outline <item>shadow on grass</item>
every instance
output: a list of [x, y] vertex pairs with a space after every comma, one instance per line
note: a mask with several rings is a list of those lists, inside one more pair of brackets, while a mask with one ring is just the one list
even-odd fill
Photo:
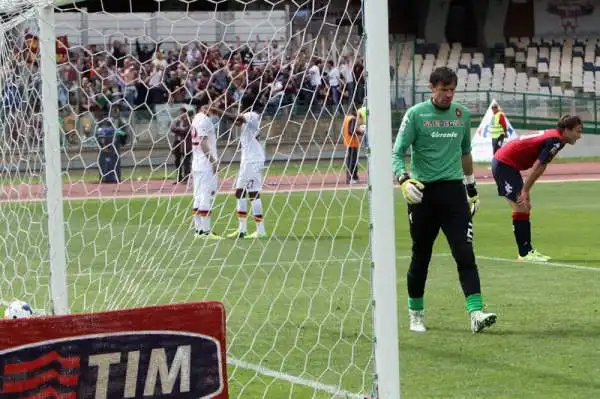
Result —
[[[473, 364], [477, 364], [477, 368], [487, 368], [491, 370], [510, 370], [522, 376], [527, 376], [531, 379], [543, 379], [548, 381], [552, 381], [552, 385], [560, 385], [572, 387], [575, 392], [579, 391], [583, 388], [598, 392], [600, 389], [600, 382], [590, 380], [568, 377], [558, 372], [552, 372], [533, 369], [530, 367], [522, 367], [498, 361], [494, 361], [489, 358], [477, 356], [473, 356], [469, 357], [465, 352], [453, 352], [441, 349], [425, 346], [414, 345], [409, 342], [404, 342], [403, 347], [410, 347], [416, 351], [427, 353], [432, 357], [450, 360], [462, 364], [468, 363]], [[572, 331], [567, 331], [557, 330], [561, 333], [569, 333]], [[519, 331], [511, 331], [511, 333], [519, 334]], [[544, 331], [544, 335], [551, 333]], [[491, 330], [485, 334], [490, 334]]]

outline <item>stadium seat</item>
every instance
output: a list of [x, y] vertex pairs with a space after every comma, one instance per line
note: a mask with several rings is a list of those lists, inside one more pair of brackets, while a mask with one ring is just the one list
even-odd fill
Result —
[[[496, 55], [479, 52], [466, 51], [460, 43], [444, 43], [434, 46], [419, 41], [419, 50], [415, 57], [416, 80], [420, 91], [425, 90], [430, 72], [437, 67], [446, 66], [456, 71], [459, 79], [457, 91], [461, 92], [461, 99], [475, 99], [479, 102], [487, 101], [488, 91], [569, 96], [576, 96], [580, 93], [600, 95], [600, 85], [596, 85], [596, 78], [600, 79], [600, 41], [598, 36], [587, 36], [574, 39], [556, 35], [540, 37], [510, 37], [507, 43], [496, 46], [490, 51], [496, 51]], [[412, 43], [408, 41], [394, 47], [393, 60], [399, 60], [398, 71], [399, 81], [409, 87], [412, 79]], [[516, 98], [515, 94], [502, 96], [498, 94], [503, 100]], [[499, 50], [500, 59], [494, 59]], [[483, 92], [476, 95], [476, 91]]]
[[532, 93], [538, 93], [540, 92], [540, 88], [539, 79], [536, 77], [532, 77], [529, 77], [527, 92]]

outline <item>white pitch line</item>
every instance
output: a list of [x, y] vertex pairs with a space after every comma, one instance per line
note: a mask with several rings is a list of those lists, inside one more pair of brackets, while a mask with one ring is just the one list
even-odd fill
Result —
[[537, 262], [527, 261], [521, 262], [515, 259], [504, 258], [500, 257], [482, 256], [476, 255], [476, 258], [492, 261], [507, 263], [522, 264], [533, 264], [541, 266], [553, 267], [558, 268], [563, 268], [588, 271], [600, 272], [600, 267], [593, 267], [574, 264], [557, 262]]
[[346, 391], [338, 387], [321, 383], [316, 381], [299, 377], [285, 373], [266, 368], [266, 367], [247, 362], [231, 357], [228, 358], [228, 363], [237, 367], [253, 371], [259, 374], [288, 382], [295, 385], [299, 385], [307, 387], [317, 391], [325, 392], [334, 396], [352, 399], [364, 399], [366, 395], [362, 395]]
[[[268, 262], [228, 264], [217, 265], [213, 264], [205, 265], [200, 265], [182, 266], [175, 268], [164, 268], [164, 265], [160, 265], [154, 268], [133, 268], [130, 270], [125, 269], [115, 270], [91, 270], [87, 272], [66, 273], [70, 277], [86, 277], [102, 275], [119, 275], [124, 276], [135, 275], [139, 276], [149, 272], [168, 273], [183, 273], [189, 271], [195, 271], [215, 269], [217, 270], [233, 268], [257, 268], [279, 266], [285, 266], [302, 265], [306, 267], [331, 263], [334, 264], [355, 263], [364, 262], [370, 264], [370, 258], [366, 257], [364, 258], [355, 258], [341, 259], [337, 258], [327, 259], [301, 259], [289, 261]], [[39, 278], [48, 278], [51, 276], [45, 274], [36, 276]], [[398, 256], [397, 259], [410, 259], [410, 256]]]
[[[230, 264], [214, 265], [216, 264], [183, 266], [175, 268], [164, 268], [164, 265], [160, 265], [154, 268], [133, 268], [129, 271], [123, 269], [116, 271], [101, 271], [91, 270], [88, 272], [68, 273], [68, 276], [77, 277], [81, 277], [103, 275], [139, 275], [145, 272], [174, 273], [180, 273], [190, 271], [198, 271], [202, 270], [213, 269], [246, 268], [251, 267], [259, 269], [263, 267], [285, 266], [302, 265], [307, 267], [322, 264], [332, 263], [336, 264], [364, 262], [369, 263], [369, 258], [360, 259], [362, 258], [335, 259], [302, 259], [289, 261], [267, 262], [263, 262], [239, 264]], [[49, 278], [49, 274], [41, 277], [45, 277]]]
[[[96, 200], [100, 201], [142, 199], [164, 198], [187, 197], [193, 196], [193, 192], [178, 193], [158, 192], [160, 193], [145, 192], [146, 193], [120, 195], [122, 194], [116, 194], [98, 195], [98, 193], [92, 193], [88, 196], [70, 196], [64, 195], [64, 201], [73, 201]], [[301, 188], [267, 189], [261, 192], [270, 194], [281, 193], [286, 194], [290, 193], [317, 192], [348, 191], [353, 190], [364, 190], [368, 187], [364, 184], [351, 187], [341, 186], [336, 186], [332, 187], [328, 186], [322, 187], [313, 186]], [[0, 204], [7, 203], [26, 202], [37, 203], [46, 201], [45, 197], [31, 197], [29, 198], [17, 198], [1, 199]], [[217, 196], [226, 195], [233, 195], [236, 191], [228, 189], [217, 192]]]
[[[157, 193], [145, 192], [145, 193], [121, 195], [117, 194], [98, 195], [98, 193], [92, 193], [88, 196], [71, 196], [64, 195], [64, 201], [73, 201], [96, 200], [100, 201], [163, 198], [187, 197], [192, 195], [192, 192], [180, 193]], [[299, 188], [290, 187], [279, 189], [264, 189], [263, 193], [290, 193], [313, 192], [350, 191], [357, 190], [366, 190], [367, 184], [361, 184], [350, 187], [340, 183], [340, 185], [332, 187], [330, 186], [318, 187], [308, 183], [312, 186], [303, 188], [301, 183]], [[563, 179], [542, 179], [535, 182], [544, 184], [559, 183], [584, 182], [599, 182], [600, 178], [585, 178]], [[0, 204], [20, 202], [27, 202], [36, 203], [43, 202], [47, 199], [43, 198], [17, 198], [1, 199]], [[226, 189], [228, 190], [219, 191], [217, 195], [230, 195], [234, 193], [234, 190]], [[497, 184], [492, 180], [478, 182], [478, 185], [492, 185]]]
[[[522, 265], [533, 264], [540, 266], [544, 266], [558, 268], [562, 268], [585, 271], [600, 272], [600, 267], [596, 267], [586, 266], [568, 263], [556, 262], [541, 262], [523, 261], [519, 261], [516, 259], [498, 257], [484, 256], [479, 255], [475, 254], [476, 259], [481, 259], [485, 260], [506, 263], [510, 263]], [[434, 253], [432, 257], [450, 257], [453, 255], [450, 253]], [[410, 258], [410, 256], [406, 256], [402, 257], [398, 257], [398, 259], [405, 258]]]

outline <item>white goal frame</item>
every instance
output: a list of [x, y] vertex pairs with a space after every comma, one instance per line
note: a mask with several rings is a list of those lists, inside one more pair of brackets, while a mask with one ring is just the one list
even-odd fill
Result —
[[[390, 148], [391, 138], [391, 111], [388, 38], [388, 9], [382, 6], [381, 0], [363, 0], [366, 43], [366, 60], [368, 103], [369, 108], [368, 123], [370, 146], [369, 169], [377, 173], [369, 173], [370, 208], [371, 212], [372, 290], [374, 331], [376, 392], [378, 397], [388, 399], [400, 398], [400, 385], [398, 335], [398, 314], [396, 281], [396, 259], [394, 222], [394, 206], [393, 177]], [[69, 304], [67, 284], [65, 234], [61, 170], [60, 128], [58, 119], [57, 68], [55, 57], [54, 5], [73, 4], [74, 0], [60, 0], [51, 5], [42, 6], [38, 11], [40, 20], [39, 43], [43, 94], [42, 98], [45, 164], [46, 200], [48, 215], [50, 278], [51, 313], [57, 315], [69, 314]]]

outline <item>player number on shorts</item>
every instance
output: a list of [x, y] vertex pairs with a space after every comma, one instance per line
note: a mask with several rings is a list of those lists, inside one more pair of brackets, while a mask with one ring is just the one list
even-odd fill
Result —
[[471, 222], [469, 222], [468, 225], [466, 234], [467, 242], [472, 242], [473, 240], [473, 226]]

